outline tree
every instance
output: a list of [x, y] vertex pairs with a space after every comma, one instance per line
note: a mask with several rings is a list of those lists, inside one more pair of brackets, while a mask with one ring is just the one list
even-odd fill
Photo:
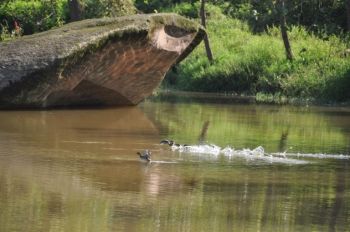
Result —
[[[204, 38], [204, 42], [207, 56], [210, 63], [213, 63], [213, 57], [209, 42], [209, 40], [207, 34], [205, 34]], [[205, 6], [205, 0], [201, 0], [200, 14], [201, 18], [201, 23], [204, 28], [206, 28], [206, 23]]]
[[287, 59], [291, 61], [292, 59], [293, 61], [293, 55], [289, 40], [287, 31], [286, 20], [286, 15], [285, 0], [278, 0], [277, 3], [280, 16], [280, 23], [281, 33], [284, 44]]
[[78, 21], [82, 19], [83, 15], [83, 7], [80, 1], [78, 0], [68, 0], [69, 11], [70, 19], [71, 22], [76, 21]]

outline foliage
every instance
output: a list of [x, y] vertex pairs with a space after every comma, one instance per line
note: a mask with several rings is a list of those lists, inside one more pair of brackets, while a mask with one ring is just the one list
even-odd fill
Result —
[[[199, 15], [200, 1], [198, 1], [194, 3], [190, 3], [176, 4], [174, 7], [161, 9], [164, 12], [172, 12], [191, 18], [199, 18]], [[206, 11], [207, 17], [210, 17], [210, 19], [223, 19], [227, 17], [222, 13], [222, 9], [218, 6], [212, 4], [208, 4], [207, 6], [206, 4]]]
[[[324, 36], [325, 39], [321, 39], [301, 26], [292, 26], [290, 32], [290, 38], [295, 54], [295, 60], [291, 62], [286, 60], [279, 28], [275, 27], [268, 27], [265, 32], [258, 34], [253, 34], [245, 22], [223, 15], [219, 18], [217, 12], [212, 14], [211, 9], [217, 10], [214, 6], [210, 6], [207, 29], [213, 52], [216, 58], [215, 63], [211, 66], [206, 58], [203, 45], [197, 49], [173, 71], [168, 75], [166, 84], [173, 88], [184, 90], [214, 92], [225, 92], [252, 95], [259, 93], [268, 93], [274, 95], [293, 97], [309, 98], [334, 101], [341, 101], [350, 100], [350, 60], [345, 52], [348, 45], [336, 36]], [[211, 19], [210, 15], [216, 15]]]
[[132, 0], [84, 0], [82, 2], [84, 9], [84, 18], [96, 18], [108, 16], [115, 17], [131, 14], [135, 13], [135, 8]]
[[[16, 21], [19, 23], [25, 34], [31, 34], [37, 32], [44, 31], [56, 26], [59, 26], [65, 23], [69, 22], [69, 17], [68, 0], [9, 0], [1, 4], [0, 5], [0, 23], [9, 25], [8, 30], [11, 31], [14, 29], [14, 22]], [[135, 13], [135, 9], [132, 0], [85, 0], [81, 2], [84, 10], [82, 18], [95, 18], [107, 16], [118, 16]], [[3, 29], [1, 33], [6, 32]]]
[[172, 12], [185, 16], [191, 18], [199, 18], [199, 2], [195, 4], [188, 3], [178, 4], [171, 8], [167, 8], [163, 9], [163, 11]]
[[40, 0], [42, 1], [35, 0], [31, 1], [23, 0], [11, 0], [4, 4], [0, 5], [0, 21], [9, 25], [9, 30], [13, 30], [15, 20], [19, 23], [25, 34], [31, 34], [35, 32], [47, 30], [52, 27], [61, 25], [66, 21], [67, 17], [67, 0]]
[[[328, 34], [339, 33], [346, 29], [346, 0], [331, 1], [327, 0], [312, 0], [308, 1], [290, 0], [286, 1], [287, 7], [287, 20], [289, 24], [298, 25], [302, 25], [314, 32], [318, 32], [322, 34]], [[208, 3], [211, 3], [221, 8], [224, 14], [236, 18], [246, 21], [254, 32], [261, 32], [274, 25], [278, 24], [279, 18], [276, 11], [275, 4], [276, 0], [207, 0]], [[166, 8], [175, 8], [179, 5], [185, 5], [183, 4], [193, 5], [199, 2], [199, 0], [135, 0], [135, 4], [138, 9], [143, 12], [148, 13], [156, 11], [161, 11]]]
[[197, 1], [195, 0], [151, 0], [135, 0], [135, 6], [141, 11], [145, 13], [152, 13], [155, 11], [161, 11], [161, 9], [168, 8], [168, 9], [173, 7], [177, 4], [182, 3], [193, 3]]
[[0, 41], [2, 41], [7, 40], [11, 38], [11, 33], [9, 29], [9, 27], [6, 21], [4, 24], [0, 24]]
[[[0, 23], [4, 24], [4, 20], [8, 21], [11, 31], [12, 29], [14, 20], [18, 20], [24, 29], [25, 34], [30, 34], [38, 31], [42, 31], [69, 21], [67, 0], [2, 0], [0, 4]], [[346, 9], [344, 0], [335, 1], [323, 0], [314, 0], [306, 1], [292, 0], [287, 2], [287, 20], [290, 25], [303, 25], [313, 32], [323, 34], [341, 33], [346, 27]], [[135, 13], [135, 5], [139, 11], [147, 13], [160, 12], [166, 9], [180, 10], [189, 17], [197, 18], [198, 14], [195, 10], [200, 1], [198, 0], [95, 0], [80, 0], [84, 8], [84, 18], [91, 18], [109, 16], [117, 16]], [[221, 8], [223, 13], [228, 16], [246, 21], [254, 32], [261, 32], [272, 26], [277, 24], [279, 19], [276, 13], [274, 1], [270, 0], [208, 0], [206, 1]]]
[[[345, 1], [312, 0], [308, 1], [290, 0], [292, 1], [286, 1], [288, 22], [294, 25], [302, 25], [315, 32], [325, 33], [329, 34], [334, 33], [338, 33], [346, 28], [346, 20]], [[274, 3], [276, 1], [266, 0], [256, 1], [236, 0], [232, 0], [225, 3], [225, 13], [234, 17], [246, 20], [254, 31], [264, 31], [267, 27], [278, 24], [279, 16], [278, 18]]]

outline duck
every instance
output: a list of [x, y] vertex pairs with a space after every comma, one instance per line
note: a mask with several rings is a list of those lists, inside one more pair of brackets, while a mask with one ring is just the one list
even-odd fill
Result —
[[137, 153], [142, 161], [151, 162], [151, 151], [147, 150], [145, 150], [141, 153], [142, 152], [137, 152]]
[[181, 147], [185, 147], [190, 146], [186, 144], [182, 145], [175, 143], [175, 141], [166, 139], [163, 140], [162, 141], [161, 139], [160, 144], [167, 144], [171, 147], [179, 147], [177, 148]]
[[[171, 146], [175, 145], [175, 142], [172, 140], [164, 139], [165, 140], [161, 140], [160, 143], [161, 144], [169, 144], [167, 145]], [[179, 145], [178, 143], [177, 145]]]

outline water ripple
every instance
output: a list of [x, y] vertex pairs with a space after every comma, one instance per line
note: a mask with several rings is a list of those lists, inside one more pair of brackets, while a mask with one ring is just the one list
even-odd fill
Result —
[[177, 151], [181, 153], [202, 154], [207, 154], [212, 155], [216, 157], [221, 156], [232, 158], [238, 157], [239, 158], [243, 158], [247, 160], [258, 160], [270, 163], [295, 164], [306, 164], [311, 163], [311, 161], [299, 159], [302, 158], [327, 159], [350, 159], [350, 155], [346, 155], [338, 154], [340, 155], [330, 154], [311, 154], [289, 153], [284, 152], [282, 153], [266, 153], [262, 145], [254, 149], [250, 149], [246, 148], [237, 150], [229, 146], [222, 148], [216, 145], [210, 144], [203, 144], [205, 145], [177, 146], [173, 146], [170, 148], [174, 151]]

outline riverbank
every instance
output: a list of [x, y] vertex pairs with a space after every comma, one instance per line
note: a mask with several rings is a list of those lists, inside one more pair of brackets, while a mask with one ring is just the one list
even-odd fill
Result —
[[[333, 35], [326, 35], [322, 38], [313, 34], [303, 27], [299, 26], [291, 26], [289, 33], [290, 40], [294, 56], [294, 61], [287, 61], [279, 28], [273, 27], [259, 34], [254, 34], [246, 23], [223, 14], [218, 6], [208, 5], [208, 15], [207, 30], [215, 60], [212, 65], [207, 60], [203, 43], [189, 57], [168, 73], [162, 87], [184, 91], [213, 92], [223, 92], [235, 95], [243, 95], [254, 96], [260, 102], [288, 103], [303, 102], [307, 104], [311, 103], [324, 104], [341, 104], [350, 100], [350, 54], [347, 53], [350, 41]], [[186, 7], [177, 6], [173, 11], [187, 15]]]
[[[347, 104], [350, 100], [350, 34], [340, 33], [334, 34], [318, 32], [312, 32], [311, 27], [295, 26], [289, 26], [288, 32], [292, 50], [294, 57], [293, 61], [287, 61], [279, 27], [267, 26], [265, 31], [258, 20], [254, 23], [261, 26], [258, 34], [252, 27], [252, 23], [242, 19], [233, 18], [234, 13], [229, 15], [226, 4], [217, 5], [207, 4], [207, 30], [215, 62], [209, 64], [203, 44], [192, 52], [190, 56], [168, 72], [165, 80], [162, 84], [162, 88], [186, 91], [221, 93], [227, 93], [239, 96], [253, 96], [260, 102], [287, 104], [311, 104]], [[69, 21], [67, 1], [63, 0], [56, 1], [54, 8], [56, 19], [52, 22], [54, 18], [44, 3], [29, 1], [16, 0], [0, 6], [0, 19], [11, 22], [17, 19], [25, 34], [46, 30], [54, 26], [59, 26]], [[157, 8], [149, 11], [174, 12], [198, 20], [199, 2], [192, 4], [187, 3], [175, 4], [169, 9]], [[96, 7], [98, 5], [86, 5], [84, 18], [101, 17], [110, 14], [102, 14], [104, 8]], [[0, 41], [11, 39], [18, 36], [10, 25], [2, 25], [0, 36]], [[135, 10], [133, 6], [128, 10], [114, 15], [132, 14]], [[253, 10], [249, 8], [243, 11], [247, 14], [251, 14]], [[101, 9], [92, 14], [88, 9]], [[142, 11], [146, 9], [137, 4]], [[238, 11], [244, 8], [234, 8]], [[23, 11], [27, 8], [31, 10]]]
[[350, 107], [350, 101], [342, 102], [331, 102], [321, 101], [316, 99], [310, 98], [296, 98], [288, 97], [280, 95], [264, 94], [259, 93], [255, 95], [241, 95], [229, 93], [209, 92], [186, 91], [171, 89], [160, 88], [156, 90], [152, 96], [147, 99], [154, 101], [164, 101], [164, 100], [172, 102], [189, 102], [210, 103], [231, 104], [235, 103], [250, 104], [262, 104], [283, 105], [306, 106], [315, 106], [338, 107]]

